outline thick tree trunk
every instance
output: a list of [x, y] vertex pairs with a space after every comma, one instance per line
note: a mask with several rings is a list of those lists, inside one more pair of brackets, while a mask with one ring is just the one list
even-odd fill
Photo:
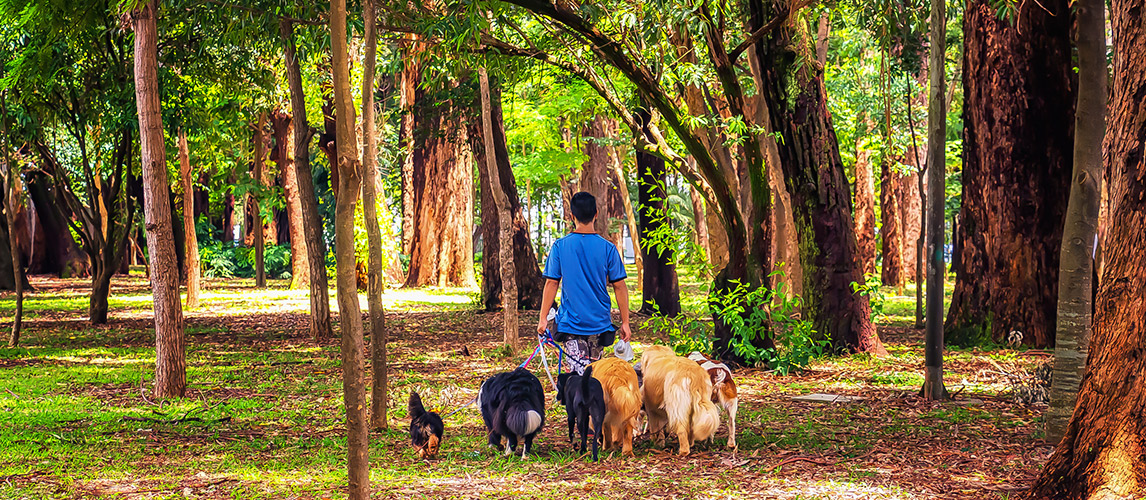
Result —
[[431, 286], [474, 286], [472, 227], [472, 155], [468, 150], [469, 138], [461, 113], [465, 106], [451, 101], [430, 103], [432, 97], [420, 93], [414, 105], [414, 136], [418, 139], [413, 150], [411, 187], [412, 193], [411, 219], [413, 223], [410, 245], [410, 261], [405, 287]]
[[[768, 106], [771, 128], [784, 139], [778, 143], [780, 162], [791, 199], [804, 273], [803, 312], [812, 322], [816, 331], [829, 337], [836, 348], [885, 355], [885, 350], [871, 322], [871, 308], [867, 300], [852, 292], [852, 283], [864, 281], [857, 257], [858, 249], [851, 213], [851, 202], [835, 135], [825, 101], [822, 70], [797, 65], [796, 40], [805, 39], [790, 26], [780, 26], [753, 47], [747, 56], [757, 58], [761, 74], [760, 92]], [[778, 10], [788, 8], [786, 1], [749, 0], [750, 29], [762, 28]]]
[[582, 131], [582, 145], [583, 151], [587, 158], [582, 167], [580, 182], [580, 190], [592, 194], [596, 200], [598, 212], [594, 226], [597, 233], [606, 239], [610, 239], [609, 230], [609, 166], [612, 162], [611, 153], [613, 149], [593, 139], [604, 139], [616, 134], [614, 130], [610, 130], [608, 121], [604, 115], [597, 114]]
[[960, 263], [946, 325], [946, 339], [954, 345], [977, 345], [989, 339], [1002, 342], [1011, 330], [1023, 333], [1023, 343], [1043, 348], [1053, 345], [1057, 303], [1058, 265], [1063, 219], [1069, 195], [1075, 88], [1070, 38], [1071, 16], [1067, 0], [1041, 2], [1042, 8], [1024, 9], [1015, 24], [998, 16], [993, 1], [977, 0], [970, 2], [964, 14], [964, 153], [962, 206], [960, 212]]
[[[673, 248], [660, 248], [652, 244], [650, 235], [669, 223], [663, 213], [667, 196], [665, 189], [666, 170], [664, 160], [639, 150], [636, 155], [638, 178], [638, 212], [639, 238], [644, 266], [642, 302], [640, 313], [645, 314], [657, 313], [668, 316], [675, 316], [681, 312], [679, 285], [676, 272]], [[651, 116], [648, 110], [641, 108], [635, 111], [634, 115], [643, 127], [648, 127]]]
[[292, 115], [283, 110], [278, 110], [270, 115], [275, 141], [271, 156], [282, 176], [291, 251], [291, 278], [290, 289], [300, 290], [309, 288], [310, 278], [302, 199], [299, 188], [298, 174], [294, 165], [294, 128]]
[[[920, 210], [922, 202], [920, 176], [919, 171], [901, 176], [899, 205], [903, 247], [903, 281], [917, 282], [917, 274], [920, 249], [916, 245], [923, 237], [923, 215]], [[909, 148], [909, 158], [914, 159]], [[923, 184], [925, 190], [927, 185]]]
[[855, 172], [855, 219], [860, 267], [864, 275], [876, 273], [876, 257], [874, 184], [870, 159], [872, 151], [864, 149], [858, 149], [856, 153]]
[[[509, 209], [513, 216], [512, 244], [518, 306], [524, 309], [539, 309], [544, 284], [530, 238], [528, 224], [523, 213], [506, 146], [503, 122], [500, 90], [496, 80], [490, 82], [493, 144], [500, 188], [508, 198]], [[475, 160], [478, 164], [481, 198], [481, 226], [483, 246], [482, 259], [483, 269], [482, 290], [484, 306], [488, 312], [502, 307], [501, 249], [503, 240], [500, 233], [500, 212], [494, 209], [497, 205], [493, 195], [495, 190], [490, 183], [490, 177], [485, 168], [488, 148], [484, 143], [484, 131], [480, 127], [483, 122], [475, 118], [471, 131]]]
[[904, 260], [903, 256], [904, 238], [901, 218], [902, 212], [900, 204], [902, 177], [893, 167], [893, 160], [884, 155], [881, 165], [881, 175], [880, 190], [882, 223], [880, 232], [882, 252], [881, 283], [886, 286], [903, 287], [905, 283], [904, 276]]
[[301, 209], [309, 281], [310, 331], [316, 343], [333, 336], [330, 315], [327, 277], [325, 264], [326, 248], [323, 238], [323, 225], [318, 213], [317, 202], [310, 164], [309, 144], [311, 133], [306, 115], [305, 98], [299, 62], [296, 55], [291, 21], [282, 18], [279, 25], [280, 35], [283, 41], [287, 79], [290, 91], [293, 122], [294, 166], [295, 177]]
[[[1102, 247], [1103, 269], [1095, 304], [1089, 357], [1074, 410], [1064, 436], [1027, 495], [1031, 499], [1119, 499], [1142, 498], [1146, 482], [1146, 418], [1146, 385], [1142, 384], [1146, 373], [1146, 273], [1146, 217], [1146, 162], [1146, 108], [1142, 97], [1146, 92], [1146, 16], [1140, 1], [1115, 0], [1110, 10], [1114, 37], [1114, 75], [1110, 125], [1105, 144], [1108, 227]], [[1086, 64], [1095, 44], [1095, 25], [1101, 22], [1102, 2], [1086, 1], [1077, 4], [1084, 9], [1091, 8], [1096, 11], [1080, 14], [1080, 71], [1099, 72], [1098, 68]], [[1083, 74], [1083, 97], [1102, 102], [1087, 81], [1100, 75]], [[1100, 107], [1080, 105], [1079, 111], [1093, 121]], [[1080, 126], [1079, 131], [1092, 140], [1091, 131]]]
[[197, 308], [199, 304], [200, 280], [200, 263], [195, 221], [193, 177], [192, 169], [190, 164], [186, 133], [181, 127], [178, 132], [178, 149], [182, 187], [182, 209], [184, 225], [185, 263], [186, 289], [186, 308], [191, 309]]
[[505, 345], [509, 346], [511, 352], [516, 352], [518, 345], [518, 315], [516, 267], [513, 244], [504, 244], [514, 239], [516, 218], [511, 214], [511, 205], [502, 181], [494, 135], [494, 117], [489, 79], [485, 68], [479, 68], [479, 80], [481, 108], [481, 123], [484, 151], [484, 162], [479, 165], [489, 179], [490, 193], [495, 205], [498, 216], [500, 241], [499, 250], [500, 277], [504, 288], [503, 301], [503, 338]]
[[1046, 419], [1046, 441], [1056, 444], [1065, 435], [1070, 416], [1075, 407], [1079, 386], [1086, 364], [1092, 316], [1092, 281], [1094, 249], [1099, 208], [1099, 184], [1102, 173], [1102, 142], [1105, 130], [1107, 66], [1106, 57], [1104, 1], [1077, 1], [1077, 15], [1079, 92], [1077, 101], [1073, 158], [1073, 177], [1064, 225], [1060, 262], [1054, 370], [1050, 394], [1050, 405]]
[[370, 484], [368, 454], [368, 432], [364, 380], [363, 326], [356, 287], [356, 277], [354, 243], [354, 216], [361, 180], [355, 130], [355, 115], [350, 86], [346, 16], [346, 0], [332, 0], [330, 6], [330, 23], [333, 83], [337, 122], [337, 155], [334, 164], [339, 171], [336, 201], [335, 241], [336, 247], [337, 289], [342, 337], [341, 355], [347, 431], [348, 469], [348, 497], [352, 500], [364, 500], [370, 497]]
[[818, 22], [816, 45], [816, 50], [817, 60], [821, 67], [825, 66], [827, 61], [827, 55], [829, 44], [829, 37], [831, 28], [830, 15], [830, 11], [826, 9], [821, 12]]
[[945, 77], [946, 3], [936, 2], [931, 4], [930, 23], [931, 28], [930, 79], [928, 125], [928, 151], [929, 203], [926, 226], [933, 229], [928, 239], [927, 280], [927, 306], [925, 341], [925, 379], [921, 392], [926, 399], [933, 401], [947, 399], [948, 394], [943, 381], [943, 366], [944, 334], [942, 322], [943, 315], [945, 270], [943, 249], [945, 241], [945, 175], [946, 107], [944, 98]]
[[[255, 288], [266, 288], [265, 259], [265, 239], [264, 220], [261, 213], [259, 200], [257, 195], [251, 197], [250, 212], [246, 218], [254, 235], [253, 239], [255, 267]], [[260, 188], [264, 186], [263, 180], [264, 174], [264, 161], [266, 157], [264, 130], [268, 115], [264, 112], [260, 112], [254, 125], [253, 140], [253, 166], [252, 175], [256, 183]]]
[[183, 397], [186, 388], [183, 325], [183, 317], [179, 294], [179, 272], [176, 260], [168, 188], [167, 170], [157, 74], [157, 52], [156, 1], [150, 0], [139, 10], [132, 14], [134, 33], [134, 74], [139, 126], [144, 194], [144, 211], [149, 253], [151, 285], [153, 291], [156, 340], [156, 357], [155, 396], [160, 398]]
[[39, 270], [65, 278], [87, 277], [91, 275], [91, 260], [79, 247], [72, 235], [67, 222], [57, 209], [60, 202], [49, 178], [42, 173], [29, 174], [30, 180], [27, 185], [29, 196], [38, 218], [43, 236], [43, 266]]
[[377, 42], [375, 0], [364, 0], [363, 5], [363, 15], [365, 23], [362, 92], [362, 175], [361, 190], [364, 221], [368, 243], [368, 301], [370, 324], [370, 341], [372, 364], [372, 378], [370, 426], [375, 429], [388, 429], [387, 411], [388, 407], [387, 390], [387, 334], [382, 297], [385, 285], [381, 235], [375, 193], [377, 178], [377, 151], [374, 96]]

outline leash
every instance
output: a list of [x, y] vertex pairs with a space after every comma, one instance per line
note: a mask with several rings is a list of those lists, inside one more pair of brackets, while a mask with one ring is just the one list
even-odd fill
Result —
[[447, 418], [474, 404], [478, 400], [478, 396], [476, 394], [471, 400], [463, 405], [452, 411], [442, 416], [443, 419]]

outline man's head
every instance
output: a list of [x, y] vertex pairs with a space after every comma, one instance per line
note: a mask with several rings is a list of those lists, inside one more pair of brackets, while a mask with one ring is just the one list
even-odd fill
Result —
[[597, 208], [595, 198], [590, 193], [582, 191], [573, 195], [571, 199], [571, 211], [574, 218], [582, 224], [589, 224], [593, 221], [597, 213]]

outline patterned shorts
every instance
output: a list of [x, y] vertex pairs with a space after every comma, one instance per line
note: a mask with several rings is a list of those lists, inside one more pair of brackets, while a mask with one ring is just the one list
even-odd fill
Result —
[[589, 364], [601, 358], [603, 350], [598, 341], [598, 335], [583, 336], [577, 335], [570, 335], [568, 339], [564, 343], [564, 349], [566, 355], [563, 366], [564, 371], [569, 372], [574, 371], [580, 375]]

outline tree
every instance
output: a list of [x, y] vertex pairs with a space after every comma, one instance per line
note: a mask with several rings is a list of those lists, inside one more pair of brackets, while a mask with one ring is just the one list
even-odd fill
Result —
[[264, 112], [258, 112], [257, 117], [252, 125], [253, 132], [252, 143], [252, 175], [258, 190], [250, 196], [250, 201], [247, 206], [249, 212], [245, 218], [250, 223], [249, 230], [253, 235], [255, 275], [255, 288], [266, 288], [265, 255], [265, 242], [264, 217], [260, 208], [259, 196], [264, 185], [264, 174], [266, 154], [265, 127], [268, 115]]
[[306, 114], [306, 104], [299, 61], [295, 49], [292, 21], [282, 17], [279, 21], [279, 33], [283, 43], [287, 82], [289, 87], [293, 121], [294, 149], [294, 168], [301, 205], [303, 229], [305, 235], [307, 264], [309, 272], [310, 332], [316, 342], [333, 336], [330, 317], [327, 274], [325, 265], [326, 247], [322, 238], [323, 228], [318, 211], [310, 164], [309, 146], [311, 133]]
[[[1146, 164], [1141, 160], [1146, 154], [1146, 116], [1141, 97], [1146, 91], [1146, 30], [1146, 18], [1139, 2], [1116, 0], [1110, 6], [1114, 45], [1114, 78], [1109, 132], [1105, 137], [1106, 201], [1107, 229], [1102, 249], [1102, 273], [1095, 301], [1090, 351], [1074, 410], [1062, 439], [1028, 493], [1028, 498], [1057, 499], [1141, 498], [1146, 479], [1142, 456], [1146, 436], [1146, 386], [1141, 382], [1146, 375], [1146, 304], [1142, 299], [1146, 294], [1146, 252], [1142, 251], [1146, 229], [1146, 196]], [[1102, 2], [1081, 1], [1079, 17], [1081, 65], [1090, 62], [1090, 74], [1080, 73], [1081, 82], [1096, 83], [1100, 76], [1097, 43], [1101, 38]], [[1097, 114], [1103, 93], [1093, 86], [1083, 84], [1089, 106], [1078, 111]]]
[[195, 220], [193, 177], [193, 171], [190, 163], [186, 131], [181, 127], [177, 134], [178, 150], [182, 191], [182, 208], [184, 225], [185, 263], [186, 289], [186, 307], [190, 309], [197, 308], [199, 304], [200, 278], [200, 263]]
[[[663, 159], [639, 150], [636, 155], [637, 173], [639, 250], [642, 254], [643, 273], [641, 314], [659, 313], [668, 316], [675, 316], [681, 312], [679, 286], [674, 257], [674, 247], [664, 241], [666, 233], [671, 234], [672, 230], [666, 207], [666, 165]], [[634, 113], [642, 127], [642, 131], [646, 131], [652, 118], [651, 111], [642, 107]], [[727, 349], [715, 348], [717, 353], [722, 355]]]
[[368, 242], [368, 302], [371, 331], [372, 382], [371, 427], [377, 429], [387, 429], [387, 335], [382, 295], [384, 287], [382, 246], [375, 195], [377, 179], [377, 148], [374, 95], [375, 89], [374, 83], [377, 46], [375, 0], [364, 0], [363, 13], [365, 23], [363, 76], [362, 85], [362, 173], [361, 192], [365, 225]]
[[183, 397], [186, 388], [185, 373], [183, 319], [179, 293], [179, 269], [176, 261], [170, 201], [168, 193], [167, 169], [157, 72], [157, 49], [156, 0], [148, 0], [130, 14], [135, 35], [134, 48], [134, 68], [136, 103], [139, 123], [144, 199], [144, 210], [150, 265], [150, 275], [154, 301], [154, 319], [156, 335], [156, 362], [155, 397]]
[[335, 235], [335, 252], [337, 272], [337, 292], [340, 314], [342, 374], [348, 438], [348, 495], [351, 500], [364, 500], [369, 498], [370, 485], [368, 453], [369, 438], [367, 422], [364, 380], [363, 326], [356, 285], [356, 263], [353, 238], [355, 205], [358, 199], [361, 177], [355, 128], [355, 115], [350, 85], [349, 62], [347, 42], [346, 0], [331, 0], [330, 7], [331, 64], [335, 106], [337, 155], [333, 166], [338, 172], [338, 190], [336, 196]]
[[858, 256], [862, 272], [866, 275], [875, 273], [876, 269], [875, 214], [874, 210], [875, 206], [874, 189], [870, 157], [872, 152], [866, 149], [860, 149], [856, 151], [855, 170], [855, 213], [854, 217], [856, 227], [858, 250]]
[[303, 210], [303, 200], [300, 192], [298, 176], [294, 166], [293, 129], [293, 116], [281, 109], [272, 113], [270, 117], [274, 134], [274, 144], [270, 158], [275, 163], [281, 175], [286, 208], [289, 239], [291, 250], [291, 276], [290, 289], [300, 289], [309, 288], [310, 279], [308, 255]]
[[493, 130], [493, 116], [489, 78], [485, 68], [479, 68], [479, 81], [482, 116], [482, 132], [485, 154], [485, 163], [478, 168], [484, 168], [491, 187], [491, 194], [496, 206], [500, 228], [499, 260], [501, 281], [503, 286], [502, 302], [503, 306], [503, 334], [505, 345], [509, 346], [512, 352], [516, 352], [518, 345], [518, 298], [514, 251], [514, 245], [506, 243], [513, 242], [515, 221], [510, 211], [510, 203], [500, 178], [500, 169], [498, 165]]
[[0, 132], [3, 136], [3, 141], [0, 145], [5, 165], [3, 183], [0, 189], [8, 191], [4, 197], [6, 203], [1, 206], [6, 215], [8, 231], [8, 239], [13, 277], [13, 287], [15, 291], [15, 307], [8, 344], [11, 349], [18, 346], [22, 327], [24, 288], [25, 276], [16, 239], [13, 233], [16, 226], [16, 209], [21, 195], [17, 188], [17, 177], [20, 171], [13, 163], [10, 153], [11, 143], [7, 122], [6, 93], [0, 91]]
[[608, 205], [610, 186], [609, 166], [612, 162], [612, 149], [601, 141], [615, 134], [615, 124], [602, 114], [596, 114], [584, 127], [581, 133], [582, 144], [586, 159], [582, 166], [579, 190], [592, 194], [597, 201], [598, 213], [595, 223], [595, 230], [600, 236], [611, 240], [609, 230], [609, 215]]
[[945, 240], [945, 183], [946, 165], [945, 152], [946, 130], [945, 81], [946, 18], [944, 2], [933, 1], [931, 5], [930, 62], [930, 79], [928, 125], [928, 165], [927, 169], [930, 204], [927, 215], [928, 240], [927, 255], [927, 306], [925, 340], [925, 377], [922, 395], [929, 400], [942, 400], [947, 398], [947, 392], [943, 382], [943, 362], [944, 334], [942, 321], [944, 302], [944, 285], [945, 267], [943, 251]]
[[1071, 18], [1067, 0], [1041, 2], [1042, 8], [1026, 9], [1015, 20], [1001, 19], [992, 0], [970, 1], [964, 14], [964, 150], [962, 204], [959, 214], [959, 263], [946, 324], [946, 341], [958, 345], [973, 345], [990, 339], [1001, 343], [1011, 330], [1023, 333], [1023, 343], [1043, 348], [1053, 344], [1056, 317], [1058, 272], [1063, 218], [1069, 195], [1075, 86], [1070, 39]]
[[881, 159], [881, 184], [880, 189], [882, 221], [881, 225], [882, 257], [881, 280], [884, 285], [902, 288], [904, 284], [904, 258], [903, 254], [904, 238], [902, 223], [900, 201], [903, 181], [900, 173], [896, 171], [896, 167], [893, 160], [885, 152]]
[[482, 245], [482, 294], [485, 310], [490, 311], [502, 307], [503, 297], [500, 257], [502, 243], [500, 214], [493, 196], [495, 188], [490, 183], [490, 177], [483, 165], [492, 150], [498, 170], [497, 175], [501, 183], [500, 190], [506, 195], [513, 221], [512, 243], [518, 306], [525, 309], [535, 309], [539, 308], [544, 283], [530, 237], [529, 225], [525, 218], [506, 142], [500, 87], [496, 78], [491, 77], [489, 86], [493, 149], [485, 147], [484, 130], [484, 118], [478, 117], [471, 120], [471, 143], [478, 166], [480, 192]]
[[1102, 173], [1102, 139], [1105, 134], [1107, 64], [1106, 57], [1104, 2], [1091, 0], [1077, 2], [1077, 34], [1079, 90], [1075, 117], [1073, 175], [1063, 232], [1059, 276], [1057, 321], [1053, 378], [1050, 390], [1050, 404], [1046, 421], [1046, 440], [1054, 444], [1065, 435], [1070, 415], [1075, 406], [1079, 386], [1086, 364], [1092, 317], [1092, 287], [1093, 259], [1099, 207], [1099, 184]]

